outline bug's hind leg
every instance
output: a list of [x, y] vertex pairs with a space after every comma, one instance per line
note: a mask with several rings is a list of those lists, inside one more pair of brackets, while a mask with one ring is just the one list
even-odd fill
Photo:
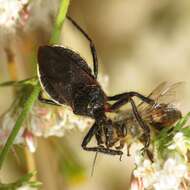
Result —
[[150, 129], [148, 125], [144, 122], [140, 115], [134, 102], [131, 98], [129, 101], [130, 101], [132, 108], [134, 114], [136, 119], [141, 127], [144, 131], [143, 135], [144, 139], [144, 147], [145, 151], [149, 146], [150, 142]]
[[104, 147], [100, 145], [101, 146], [95, 147], [87, 147], [88, 143], [90, 142], [92, 138], [97, 132], [99, 128], [99, 127], [96, 122], [90, 129], [87, 134], [84, 138], [82, 144], [82, 148], [87, 151], [91, 151], [98, 152], [111, 155], [122, 155], [123, 153], [122, 151], [114, 150], [107, 148]]
[[133, 112], [139, 124], [143, 129], [144, 131], [143, 135], [144, 141], [144, 148], [142, 150], [144, 153], [145, 151], [149, 159], [153, 162], [153, 156], [151, 152], [150, 152], [148, 148], [150, 144], [150, 129], [148, 125], [146, 125], [146, 124], [142, 119], [133, 100], [131, 99], [130, 98], [130, 102], [132, 106]]
[[97, 80], [98, 72], [98, 61], [96, 49], [94, 44], [92, 40], [84, 30], [70, 17], [68, 15], [67, 17], [76, 28], [84, 35], [89, 42], [90, 43], [90, 47], [93, 59], [94, 76], [96, 78]]

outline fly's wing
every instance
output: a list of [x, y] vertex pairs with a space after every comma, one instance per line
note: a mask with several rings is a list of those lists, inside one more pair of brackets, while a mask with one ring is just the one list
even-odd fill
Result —
[[158, 104], [162, 103], [167, 104], [174, 105], [174, 106], [179, 103], [179, 102], [183, 96], [184, 90], [185, 82], [179, 82], [172, 84], [166, 83], [165, 88], [161, 91], [160, 96], [155, 99]]
[[142, 118], [147, 118], [155, 112], [155, 108], [161, 104], [164, 104], [169, 106], [166, 108], [177, 108], [179, 101], [182, 98], [183, 94], [185, 82], [180, 82], [172, 84], [171, 84], [167, 82], [163, 82], [155, 88], [150, 94], [148, 97], [154, 100], [155, 100], [155, 104], [153, 106], [149, 105], [146, 103], [142, 102], [137, 106], [138, 108], [138, 110], [141, 114]]
[[38, 51], [38, 72], [40, 81], [43, 88], [54, 101], [60, 104], [64, 104], [67, 102], [69, 105], [70, 99], [74, 89], [72, 84], [75, 82], [80, 82], [79, 77], [80, 79], [80, 76], [84, 78], [83, 81], [84, 83], [86, 78], [90, 81], [93, 81], [94, 78], [90, 69], [84, 59], [82, 59], [80, 55], [73, 51], [69, 49], [59, 46], [41, 46]]
[[[150, 98], [156, 101], [160, 96], [163, 91], [165, 91], [167, 84], [167, 82], [163, 82], [159, 84], [148, 96]], [[142, 110], [146, 109], [147, 106], [150, 106], [148, 105], [144, 102], [142, 102], [137, 106], [138, 108], [138, 110]]]

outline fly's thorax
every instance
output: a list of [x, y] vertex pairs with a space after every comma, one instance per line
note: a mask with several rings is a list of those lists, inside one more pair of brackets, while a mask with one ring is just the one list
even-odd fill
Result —
[[142, 134], [142, 130], [133, 113], [131, 109], [130, 109], [123, 111], [119, 111], [118, 116], [115, 117], [115, 122], [120, 124], [121, 125], [125, 126], [125, 127], [127, 130], [127, 136], [129, 136], [136, 137], [141, 135]]

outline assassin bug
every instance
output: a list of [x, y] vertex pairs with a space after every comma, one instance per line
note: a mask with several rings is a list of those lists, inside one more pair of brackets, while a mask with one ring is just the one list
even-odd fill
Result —
[[[89, 42], [93, 60], [93, 73], [86, 62], [79, 54], [72, 50], [61, 46], [49, 46], [47, 45], [39, 47], [38, 54], [38, 77], [43, 90], [50, 96], [51, 100], [45, 99], [40, 95], [39, 98], [42, 102], [57, 105], [66, 105], [70, 106], [75, 114], [87, 116], [94, 118], [95, 122], [84, 138], [82, 144], [82, 148], [87, 151], [92, 151], [104, 153], [112, 155], [121, 155], [124, 153], [119, 150], [115, 150], [110, 148], [112, 144], [113, 134], [113, 128], [112, 121], [108, 119], [105, 113], [108, 112], [114, 112], [126, 103], [130, 102], [135, 116], [139, 124], [143, 128], [145, 143], [144, 148], [147, 149], [150, 141], [150, 132], [149, 128], [141, 118], [132, 97], [136, 96], [146, 103], [153, 105], [154, 101], [136, 92], [128, 92], [112, 96], [107, 96], [103, 90], [97, 80], [98, 72], [98, 61], [95, 46], [91, 39], [83, 29], [74, 21], [69, 17], [67, 17], [76, 28], [86, 37]], [[99, 133], [101, 129], [104, 131], [106, 140], [106, 146], [99, 145], [101, 140]], [[94, 135], [96, 139], [98, 146], [90, 147], [87, 146]], [[111, 104], [110, 102], [115, 102]]]

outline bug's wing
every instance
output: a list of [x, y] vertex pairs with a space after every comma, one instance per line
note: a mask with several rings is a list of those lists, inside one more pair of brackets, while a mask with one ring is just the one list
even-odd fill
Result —
[[184, 87], [185, 83], [184, 82], [180, 82], [172, 84], [171, 84], [167, 82], [163, 82], [155, 88], [150, 94], [148, 97], [154, 100], [155, 100], [155, 105], [152, 106], [142, 102], [137, 106], [139, 111], [143, 116], [141, 117], [147, 117], [152, 114], [153, 114], [153, 111], [157, 105], [162, 104], [166, 104], [170, 106], [171, 107], [176, 108], [178, 105], [183, 96]]
[[87, 73], [90, 75], [92, 74], [92, 70], [91, 69], [87, 64], [83, 58], [77, 53], [70, 49], [60, 46], [51, 46], [45, 45], [47, 46], [41, 46], [38, 51], [38, 60], [39, 64], [41, 64], [48, 61], [49, 62], [51, 61], [55, 68], [55, 63], [58, 65], [57, 63], [60, 62], [73, 62], [76, 64]]
[[80, 55], [73, 51], [69, 49], [59, 46], [40, 46], [38, 53], [38, 72], [40, 81], [42, 86], [49, 96], [56, 102], [62, 104], [66, 103], [71, 104], [72, 102], [72, 96], [74, 93], [76, 84], [81, 83], [83, 87], [85, 83], [86, 84], [90, 84], [94, 82], [94, 78], [91, 74], [91, 70], [85, 61]]

